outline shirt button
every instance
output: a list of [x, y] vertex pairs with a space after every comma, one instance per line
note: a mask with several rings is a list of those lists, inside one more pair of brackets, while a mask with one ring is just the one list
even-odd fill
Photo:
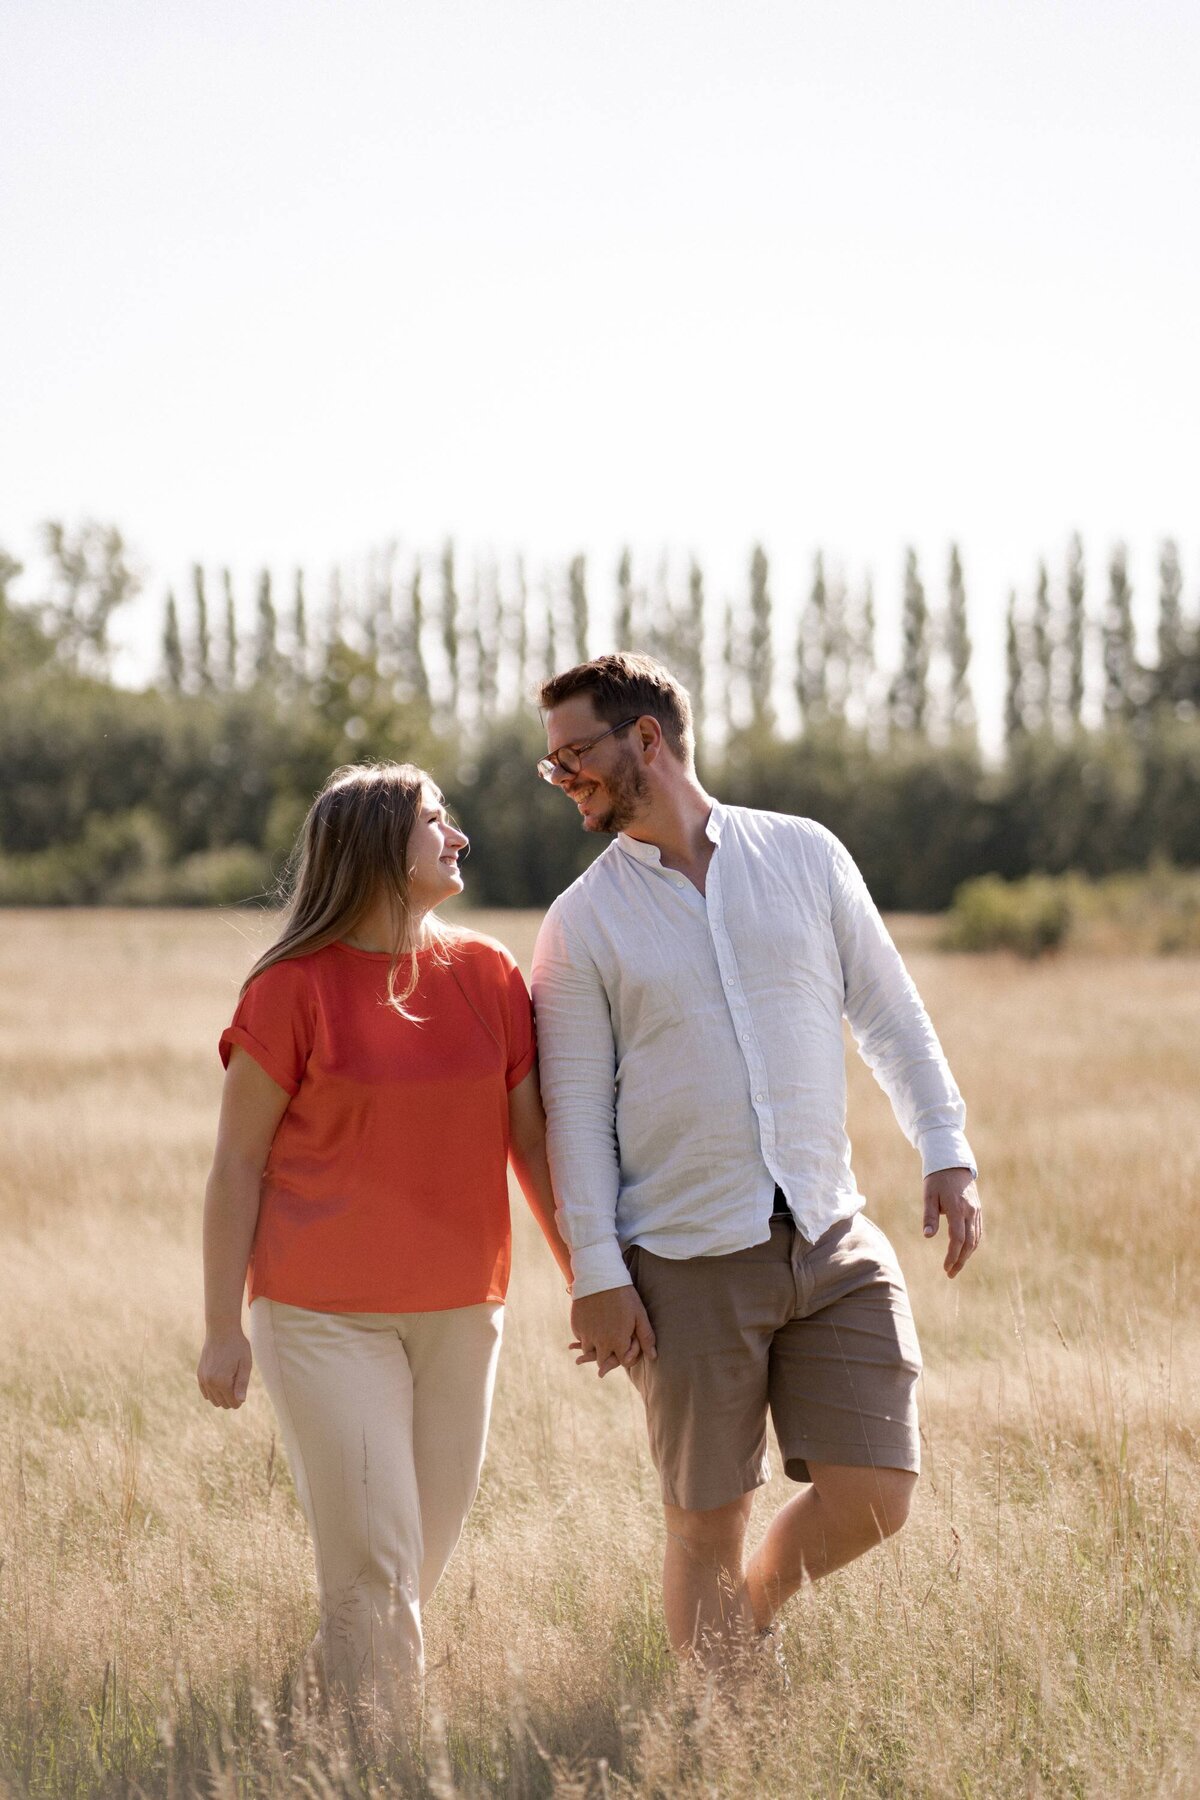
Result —
[[735, 986], [735, 980], [732, 976], [726, 979], [726, 985], [731, 988]]
[[744, 1031], [741, 1035], [743, 1043], [750, 1043], [750, 1034]]
[[757, 1093], [755, 1096], [755, 1101], [761, 1104], [764, 1100], [764, 1093]]

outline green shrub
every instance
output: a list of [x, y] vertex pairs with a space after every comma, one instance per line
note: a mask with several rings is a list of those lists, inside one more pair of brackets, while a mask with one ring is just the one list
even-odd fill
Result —
[[233, 905], [245, 902], [262, 902], [275, 897], [274, 874], [271, 859], [251, 846], [240, 844], [192, 854], [171, 871], [169, 898], [180, 905]]
[[1063, 945], [1071, 930], [1075, 912], [1069, 880], [1032, 876], [1010, 883], [997, 876], [990, 875], [968, 880], [957, 889], [947, 919], [943, 943], [947, 948], [970, 951], [1006, 949], [1033, 960]]
[[1200, 890], [1185, 900], [1184, 904], [1160, 922], [1155, 947], [1159, 954], [1173, 955], [1200, 952]]
[[1147, 871], [1123, 873], [1091, 882], [1077, 873], [1055, 877], [1033, 876], [1010, 883], [993, 874], [966, 882], [957, 891], [946, 919], [942, 942], [945, 948], [970, 951], [1007, 949], [1032, 959], [1069, 941], [1072, 948], [1095, 953], [1138, 954], [1194, 954], [1200, 951], [1200, 871], [1177, 869], [1159, 863]]
[[119, 813], [89, 817], [78, 839], [21, 855], [0, 856], [0, 905], [62, 905], [99, 904], [126, 899], [128, 890], [140, 883], [153, 885], [165, 870], [168, 853], [166, 834], [158, 819], [145, 807]]
[[1085, 897], [1085, 918], [1089, 942], [1162, 954], [1185, 954], [1200, 951], [1200, 871], [1177, 869], [1158, 863], [1144, 873], [1126, 873], [1107, 877], [1089, 888]]
[[156, 819], [143, 808], [129, 812], [89, 818], [78, 840], [22, 855], [0, 856], [0, 905], [228, 905], [264, 899], [274, 893], [273, 862], [264, 852], [243, 844], [199, 852], [171, 864], [166, 834]]

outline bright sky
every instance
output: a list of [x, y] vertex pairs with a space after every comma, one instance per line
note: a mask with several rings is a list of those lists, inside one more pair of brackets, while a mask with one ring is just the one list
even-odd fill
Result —
[[1200, 587], [1200, 237], [1200, 11], [1191, 0], [300, 0], [3, 0], [0, 129], [0, 543], [32, 560], [38, 520], [89, 514], [119, 522], [150, 570], [149, 595], [126, 625], [128, 678], [155, 667], [165, 585], [183, 586], [191, 560], [232, 564], [248, 612], [254, 568], [305, 565], [318, 594], [325, 569], [391, 537], [432, 552], [452, 532], [464, 552], [526, 550], [534, 566], [587, 551], [597, 601], [607, 605], [620, 544], [632, 541], [650, 577], [662, 551], [700, 556], [714, 600], [743, 591], [750, 546], [760, 537], [771, 556], [780, 635], [788, 640], [818, 544], [855, 579], [873, 569], [886, 652], [894, 639], [904, 543], [916, 543], [931, 599], [940, 600], [950, 538], [963, 546], [985, 707], [994, 704], [1007, 587], [1030, 591], [1039, 554], [1060, 568], [1069, 531], [1083, 531], [1096, 602], [1111, 541], [1127, 538], [1144, 619], [1152, 617], [1158, 539], [1180, 537], [1190, 607]]

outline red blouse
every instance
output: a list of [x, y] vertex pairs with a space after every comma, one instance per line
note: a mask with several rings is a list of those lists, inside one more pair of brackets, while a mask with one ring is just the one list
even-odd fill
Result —
[[444, 951], [419, 951], [419, 982], [405, 1005], [416, 1019], [401, 1018], [385, 999], [389, 956], [340, 944], [275, 964], [252, 980], [219, 1044], [226, 1066], [233, 1044], [243, 1047], [290, 1097], [268, 1154], [249, 1272], [249, 1294], [323, 1311], [433, 1311], [504, 1299], [510, 1270], [511, 1242], [507, 1181], [508, 1093], [534, 1066], [535, 1044], [529, 991], [510, 953], [494, 940], [458, 931]]

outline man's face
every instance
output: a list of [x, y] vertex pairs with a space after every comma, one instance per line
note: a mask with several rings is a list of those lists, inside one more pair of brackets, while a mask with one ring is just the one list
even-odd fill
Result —
[[[614, 834], [627, 828], [645, 811], [650, 791], [637, 749], [636, 724], [610, 735], [610, 724], [596, 716], [589, 696], [575, 696], [550, 710], [546, 717], [547, 745], [551, 754], [567, 745], [581, 752], [581, 766], [577, 774], [556, 771], [552, 781], [576, 804], [586, 831]], [[582, 745], [598, 739], [591, 749], [581, 750]]]

